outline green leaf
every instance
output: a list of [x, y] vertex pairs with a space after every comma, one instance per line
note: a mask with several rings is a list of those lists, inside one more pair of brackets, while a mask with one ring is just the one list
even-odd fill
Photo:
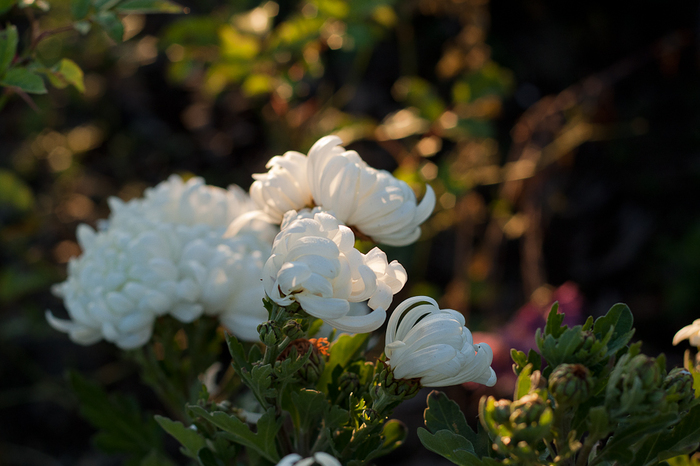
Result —
[[156, 415], [154, 418], [162, 428], [179, 442], [183, 447], [183, 454], [184, 454], [192, 458], [197, 458], [197, 452], [206, 445], [206, 440], [196, 431], [184, 426], [181, 422], [172, 420], [165, 417]]
[[325, 414], [330, 410], [330, 406], [323, 393], [315, 390], [309, 390], [305, 389], [298, 392], [292, 392], [291, 395], [292, 404], [290, 412], [295, 425], [300, 430], [304, 432], [311, 432], [316, 425], [317, 427]]
[[360, 352], [371, 334], [365, 333], [363, 334], [349, 335], [345, 334], [341, 335], [336, 341], [331, 344], [330, 351], [330, 356], [328, 361], [325, 366], [324, 372], [320, 376], [316, 386], [320, 390], [325, 393], [328, 385], [332, 379], [333, 370], [337, 367], [346, 367]]
[[71, 0], [70, 8], [72, 16], [76, 20], [82, 20], [86, 18], [90, 10], [91, 5], [90, 0]]
[[115, 11], [122, 13], [136, 13], [145, 14], [154, 13], [177, 14], [182, 14], [185, 10], [182, 6], [168, 0], [125, 0], [116, 6]]
[[252, 368], [252, 364], [249, 363], [247, 357], [246, 359], [245, 351], [241, 343], [235, 336], [227, 334], [226, 339], [229, 352], [232, 358], [232, 364], [235, 370], [240, 373], [244, 368], [249, 372]]
[[18, 175], [13, 172], [8, 170], [0, 169], [0, 206], [4, 208], [8, 208], [23, 212], [27, 212], [33, 209], [35, 200], [31, 189]]
[[0, 0], [0, 16], [8, 11], [16, 4], [16, 0]]
[[487, 437], [480, 438], [468, 424], [464, 416], [457, 403], [449, 399], [444, 393], [434, 390], [427, 396], [427, 408], [424, 413], [425, 424], [428, 430], [432, 433], [436, 433], [441, 430], [448, 430], [456, 434], [467, 438], [474, 447], [478, 449], [481, 456], [488, 455], [489, 442]]
[[252, 432], [249, 427], [234, 415], [229, 415], [220, 411], [210, 413], [200, 406], [189, 406], [190, 412], [194, 415], [201, 417], [225, 432], [225, 436], [230, 440], [241, 445], [251, 448], [266, 459], [274, 463], [279, 462], [279, 455], [276, 448], [275, 436], [280, 427], [275, 418], [275, 408], [269, 408], [265, 414], [258, 420], [256, 433]]
[[514, 400], [517, 400], [528, 394], [530, 392], [532, 385], [532, 381], [530, 376], [532, 373], [532, 367], [529, 363], [520, 373], [518, 376], [514, 393]]
[[17, 52], [18, 38], [17, 28], [13, 25], [8, 25], [4, 30], [0, 31], [0, 76], [2, 76], [11, 64]]
[[124, 30], [124, 26], [116, 14], [110, 11], [101, 11], [94, 16], [95, 20], [104, 30], [111, 39], [118, 43], [123, 42]]
[[598, 438], [604, 438], [609, 433], [610, 429], [607, 412], [604, 406], [597, 406], [590, 409], [588, 417], [589, 427], [590, 434]]
[[397, 448], [402, 445], [408, 433], [408, 429], [404, 423], [395, 419], [391, 419], [385, 423], [381, 433], [383, 440], [382, 444], [365, 458], [365, 462], [369, 461], [372, 459], [384, 456], [388, 454]]
[[222, 464], [216, 458], [213, 452], [207, 448], [202, 448], [198, 453], [197, 458], [202, 466], [221, 466]]
[[653, 465], [663, 460], [669, 459], [679, 455], [691, 453], [697, 449], [700, 444], [700, 405], [695, 405], [670, 432], [661, 432], [647, 439], [637, 451], [634, 464], [647, 465]]
[[75, 62], [64, 57], [59, 63], [49, 70], [47, 74], [50, 82], [57, 88], [64, 88], [69, 85], [73, 85], [79, 92], [84, 93], [85, 89], [83, 71]]
[[453, 463], [462, 466], [482, 466], [483, 464], [474, 453], [474, 449], [472, 445], [467, 439], [448, 430], [441, 430], [433, 434], [422, 428], [418, 428], [417, 433], [421, 442], [427, 449], [444, 457]]
[[41, 77], [25, 68], [16, 67], [18, 68], [11, 68], [0, 81], [0, 85], [14, 87], [18, 88], [28, 93], [37, 94], [45, 94], [47, 91], [44, 82]]
[[160, 430], [154, 419], [149, 417], [144, 419], [140, 410], [133, 400], [122, 396], [109, 397], [99, 386], [88, 381], [76, 372], [69, 372], [68, 379], [80, 403], [80, 414], [101, 431], [93, 438], [97, 445], [109, 453], [125, 452], [134, 455], [138, 458], [143, 458], [151, 454], [152, 450], [161, 446]]
[[605, 316], [596, 319], [593, 329], [594, 333], [601, 335], [606, 335], [610, 328], [614, 328], [613, 334], [608, 344], [608, 353], [613, 354], [626, 345], [629, 341], [634, 333], [633, 324], [633, 316], [628, 306], [622, 303], [618, 303], [611, 307]]
[[566, 325], [562, 325], [565, 315], [558, 312], [559, 306], [558, 302], [555, 302], [552, 306], [548, 315], [544, 332], [544, 335], [551, 335], [557, 339], [568, 327]]
[[92, 0], [92, 2], [95, 8], [102, 11], [104, 10], [108, 10], [112, 8], [122, 0]]

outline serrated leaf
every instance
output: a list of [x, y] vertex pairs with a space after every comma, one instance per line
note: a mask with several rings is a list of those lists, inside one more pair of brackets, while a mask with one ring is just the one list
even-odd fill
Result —
[[116, 14], [110, 11], [99, 11], [94, 17], [95, 21], [99, 24], [111, 39], [118, 43], [123, 42], [124, 30], [124, 26]]
[[28, 93], [35, 94], [45, 94], [47, 91], [44, 82], [41, 77], [25, 68], [16, 67], [8, 70], [2, 80], [0, 80], [0, 85], [3, 86], [16, 87]]
[[269, 408], [257, 422], [257, 432], [253, 433], [248, 426], [235, 416], [219, 411], [210, 413], [200, 406], [189, 406], [190, 412], [194, 415], [199, 416], [208, 421], [225, 432], [224, 435], [234, 442], [252, 449], [269, 461], [276, 463], [280, 460], [276, 447], [275, 437], [280, 427], [275, 418], [275, 408]]
[[70, 372], [68, 376], [70, 384], [79, 400], [81, 415], [101, 431], [94, 438], [96, 444], [110, 452], [127, 452], [144, 458], [156, 447], [160, 446], [159, 428], [153, 419], [144, 420], [139, 408], [132, 400], [122, 396], [110, 397], [97, 385], [88, 381], [76, 372]]
[[167, 0], [124, 0], [115, 7], [115, 11], [123, 13], [136, 13], [145, 14], [154, 13], [175, 14], [179, 14], [185, 11], [182, 6]]
[[184, 454], [192, 458], [197, 458], [198, 451], [206, 445], [206, 440], [196, 431], [184, 426], [181, 422], [172, 420], [165, 417], [156, 415], [154, 418], [165, 431], [177, 440], [183, 446]]
[[272, 372], [272, 368], [269, 364], [262, 366], [253, 366], [249, 379], [249, 388], [264, 398], [275, 398], [277, 391], [275, 387], [271, 388], [272, 378], [271, 376]]
[[47, 76], [53, 85], [58, 88], [64, 88], [69, 85], [74, 86], [79, 92], [84, 93], [85, 89], [83, 71], [75, 62], [66, 58], [64, 58], [48, 72]]
[[482, 466], [483, 464], [474, 453], [474, 449], [472, 445], [467, 439], [448, 430], [441, 430], [433, 434], [422, 428], [418, 428], [417, 433], [421, 442], [427, 449], [444, 457], [453, 463], [462, 466]]
[[333, 370], [337, 367], [346, 367], [360, 352], [363, 347], [366, 343], [370, 335], [368, 332], [364, 334], [349, 335], [345, 334], [341, 335], [336, 341], [331, 344], [329, 360], [328, 360], [316, 386], [321, 391], [326, 393], [328, 384], [332, 379]]
[[544, 335], [551, 335], [555, 338], [557, 338], [568, 328], [566, 325], [562, 325], [565, 315], [558, 312], [559, 306], [558, 302], [555, 302], [552, 306], [549, 312], [546, 323], [544, 331]]
[[0, 31], [0, 75], [1, 77], [12, 63], [17, 51], [18, 39], [18, 35], [16, 27], [13, 25], [8, 25], [4, 30]]
[[16, 0], [0, 0], [0, 16], [8, 11], [16, 4]]
[[91, 4], [90, 0], [71, 0], [70, 6], [71, 14], [75, 20], [82, 20], [86, 18], [89, 12]]

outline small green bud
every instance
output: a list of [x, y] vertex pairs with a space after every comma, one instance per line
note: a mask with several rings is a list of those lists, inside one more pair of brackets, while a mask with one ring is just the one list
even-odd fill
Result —
[[589, 371], [586, 367], [580, 364], [560, 364], [552, 373], [549, 378], [549, 391], [560, 406], [573, 406], [581, 403], [588, 399], [594, 386], [594, 380]]
[[282, 329], [282, 333], [286, 336], [293, 340], [299, 339], [304, 337], [305, 333], [303, 329], [301, 324], [295, 320], [290, 320], [285, 323]]
[[666, 394], [666, 399], [669, 401], [678, 403], [680, 409], [683, 410], [695, 399], [695, 392], [693, 388], [693, 378], [691, 374], [688, 370], [681, 368], [674, 368], [666, 377], [663, 384], [663, 388]]
[[511, 412], [511, 400], [502, 399], [495, 402], [494, 406], [494, 410], [492, 414], [493, 420], [500, 424], [503, 424], [509, 421]]
[[279, 326], [276, 322], [272, 321], [268, 321], [262, 323], [258, 325], [257, 330], [259, 334], [260, 339], [265, 345], [270, 347], [278, 344], [282, 339], [282, 335]]

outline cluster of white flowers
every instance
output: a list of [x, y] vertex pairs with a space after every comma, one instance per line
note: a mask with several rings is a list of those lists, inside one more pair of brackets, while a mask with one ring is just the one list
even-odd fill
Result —
[[58, 319], [47, 311], [47, 319], [54, 328], [68, 333], [75, 342], [86, 345], [104, 339], [126, 349], [140, 347], [149, 340], [154, 322], [158, 316], [169, 314], [183, 322], [190, 322], [204, 314], [217, 316], [230, 331], [245, 340], [253, 341], [258, 339], [256, 326], [268, 316], [262, 304], [264, 293], [260, 280], [262, 267], [269, 254], [271, 240], [276, 230], [268, 223], [259, 221], [246, 194], [236, 186], [227, 190], [205, 185], [201, 178], [193, 178], [185, 183], [176, 175], [154, 188], [147, 190], [143, 199], [136, 199], [125, 203], [115, 198], [109, 200], [113, 213], [97, 232], [86, 225], [80, 225], [76, 234], [84, 254], [69, 261], [68, 280], [54, 287], [54, 293], [63, 298], [71, 320]]
[[[331, 214], [321, 211], [311, 212], [307, 210], [299, 213], [291, 211], [285, 215], [281, 230], [273, 242], [272, 254], [264, 266], [263, 282], [267, 295], [280, 305], [285, 306], [296, 300], [308, 314], [322, 319], [327, 323], [342, 331], [365, 333], [375, 330], [383, 324], [394, 294], [402, 288], [408, 278], [405, 269], [396, 261], [389, 263], [384, 253], [376, 247], [365, 256], [354, 248], [355, 238], [350, 228], [342, 224]], [[365, 302], [375, 311], [363, 316], [349, 316], [350, 302]]]
[[435, 194], [428, 184], [422, 201], [418, 204], [412, 189], [404, 182], [397, 179], [387, 172], [369, 167], [355, 151], [347, 151], [340, 145], [342, 141], [336, 136], [326, 136], [317, 141], [309, 151], [308, 157], [296, 152], [287, 152], [282, 156], [271, 159], [267, 166], [270, 170], [265, 174], [254, 175], [255, 181], [251, 188], [251, 198], [274, 220], [279, 222], [288, 210], [298, 210], [315, 205], [331, 213], [342, 223], [352, 227], [376, 242], [394, 246], [408, 245], [416, 241], [420, 235], [420, 226], [431, 214], [435, 205]]
[[396, 308], [389, 321], [385, 341], [385, 352], [388, 364], [392, 367], [396, 379], [421, 378], [421, 385], [428, 387], [456, 385], [468, 382], [475, 382], [489, 386], [496, 384], [496, 374], [490, 366], [493, 358], [493, 352], [487, 343], [474, 344], [471, 332], [465, 326], [465, 320], [463, 314], [450, 309], [440, 309], [438, 305], [432, 298], [421, 296], [407, 299]]
[[[197, 177], [185, 182], [176, 175], [146, 192], [144, 198], [123, 202], [113, 197], [108, 201], [113, 213], [96, 231], [82, 224], [76, 233], [84, 254], [70, 261], [68, 279], [54, 288], [54, 293], [63, 298], [71, 320], [59, 319], [47, 311], [47, 319], [54, 328], [68, 333], [77, 343], [88, 344], [104, 339], [126, 349], [140, 347], [150, 339], [156, 317], [168, 314], [185, 323], [204, 315], [216, 316], [236, 337], [253, 342], [258, 339], [257, 326], [268, 317], [261, 300], [265, 295], [283, 307], [297, 302], [305, 312], [342, 331], [368, 333], [382, 326], [393, 297], [407, 282], [406, 270], [396, 261], [390, 262], [378, 247], [364, 254], [355, 248], [355, 233], [381, 243], [398, 246], [413, 243], [420, 235], [420, 226], [432, 212], [436, 198], [429, 185], [420, 204], [409, 186], [387, 172], [369, 168], [356, 152], [344, 150], [338, 137], [327, 136], [315, 143], [307, 155], [291, 151], [268, 162], [269, 173], [256, 175], [249, 196], [235, 185], [227, 190], [206, 185]], [[440, 310], [434, 300], [422, 296], [404, 301], [390, 318], [385, 355], [397, 378], [420, 378], [425, 386], [447, 385], [475, 381], [492, 386], [496, 375], [490, 367], [492, 353], [487, 344], [474, 345], [462, 315], [452, 310]], [[365, 303], [371, 312], [358, 314], [350, 309], [357, 303]], [[281, 230], [272, 240], [277, 230], [273, 223], [281, 223]]]

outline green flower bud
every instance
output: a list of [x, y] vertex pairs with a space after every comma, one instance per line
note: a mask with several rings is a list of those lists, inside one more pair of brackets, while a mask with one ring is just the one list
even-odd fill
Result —
[[500, 424], [503, 424], [508, 422], [510, 418], [511, 410], [511, 401], [504, 399], [495, 402], [494, 406], [494, 410], [492, 414], [494, 421]]
[[262, 323], [258, 325], [257, 329], [261, 340], [266, 346], [274, 346], [278, 344], [282, 339], [282, 334], [278, 324], [273, 321], [268, 321]]
[[588, 399], [594, 386], [594, 380], [589, 371], [586, 367], [580, 364], [560, 364], [552, 373], [549, 378], [549, 391], [560, 406], [573, 406], [581, 403]]
[[295, 320], [290, 320], [285, 323], [282, 329], [282, 333], [286, 336], [293, 340], [299, 339], [304, 337], [305, 333], [303, 329], [301, 324]]
[[663, 388], [666, 394], [666, 399], [669, 401], [678, 403], [680, 410], [685, 411], [688, 406], [695, 398], [695, 392], [693, 388], [693, 378], [690, 372], [682, 368], [674, 368], [666, 377], [663, 384]]
[[626, 354], [618, 362], [611, 376], [606, 389], [606, 397], [605, 404], [610, 414], [611, 420], [625, 420], [629, 415], [643, 416], [662, 411], [666, 402], [666, 393], [662, 387], [664, 380], [660, 361], [642, 354], [633, 355]]

